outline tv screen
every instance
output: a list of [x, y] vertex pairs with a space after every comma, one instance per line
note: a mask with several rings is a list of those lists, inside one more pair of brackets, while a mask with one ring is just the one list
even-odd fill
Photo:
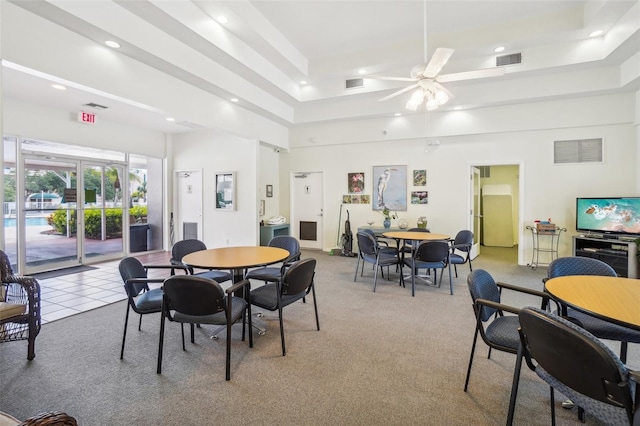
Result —
[[616, 198], [577, 198], [576, 205], [576, 230], [583, 232], [588, 232], [610, 234], [640, 234], [640, 197]]

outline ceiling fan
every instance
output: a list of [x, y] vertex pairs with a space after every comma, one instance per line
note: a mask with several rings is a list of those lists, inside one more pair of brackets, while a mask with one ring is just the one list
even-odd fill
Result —
[[455, 49], [445, 48], [437, 48], [430, 60], [427, 62], [427, 17], [426, 6], [427, 0], [424, 0], [424, 64], [414, 66], [410, 73], [410, 78], [373, 75], [365, 76], [368, 78], [386, 80], [414, 82], [412, 84], [378, 100], [384, 101], [415, 89], [406, 105], [406, 108], [415, 111], [424, 103], [428, 111], [436, 109], [453, 97], [452, 93], [443, 87], [441, 83], [488, 77], [501, 76], [505, 73], [504, 68], [500, 67], [463, 72], [448, 74], [440, 74], [440, 72], [453, 54]]

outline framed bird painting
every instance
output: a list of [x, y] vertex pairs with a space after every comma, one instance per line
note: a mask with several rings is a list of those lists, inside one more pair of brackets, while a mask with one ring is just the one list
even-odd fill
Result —
[[391, 166], [373, 166], [372, 207], [373, 210], [383, 210], [385, 207], [392, 211], [407, 211], [407, 165], [393, 165]]

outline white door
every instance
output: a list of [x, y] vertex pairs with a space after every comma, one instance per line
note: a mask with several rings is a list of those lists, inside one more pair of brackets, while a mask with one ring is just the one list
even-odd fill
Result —
[[470, 204], [469, 227], [472, 231], [474, 235], [474, 243], [470, 255], [473, 260], [476, 257], [480, 254], [481, 228], [482, 219], [480, 205], [481, 198], [480, 175], [480, 170], [476, 167], [471, 167], [470, 178]]
[[323, 249], [323, 176], [322, 172], [300, 172], [292, 174], [291, 221], [291, 235], [295, 236], [300, 242], [301, 248], [316, 249]]
[[202, 197], [202, 174], [200, 170], [194, 171], [176, 171], [177, 205], [177, 211], [174, 231], [176, 236], [176, 241], [187, 239], [203, 240], [202, 219], [202, 208], [203, 204]]

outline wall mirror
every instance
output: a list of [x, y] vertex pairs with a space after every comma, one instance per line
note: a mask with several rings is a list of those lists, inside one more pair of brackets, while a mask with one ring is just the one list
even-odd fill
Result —
[[216, 173], [216, 210], [231, 211], [235, 210], [235, 172]]

